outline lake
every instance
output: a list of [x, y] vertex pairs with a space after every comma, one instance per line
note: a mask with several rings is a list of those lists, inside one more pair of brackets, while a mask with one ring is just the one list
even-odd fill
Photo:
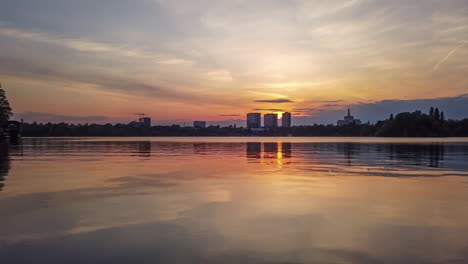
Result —
[[316, 138], [245, 138], [24, 138], [19, 145], [0, 144], [0, 263], [293, 263], [468, 263], [468, 139]]

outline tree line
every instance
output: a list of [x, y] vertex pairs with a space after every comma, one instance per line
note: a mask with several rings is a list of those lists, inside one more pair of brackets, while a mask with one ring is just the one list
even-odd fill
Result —
[[322, 125], [294, 126], [290, 128], [286, 128], [280, 127], [261, 132], [254, 131], [244, 128], [232, 126], [225, 127], [215, 126], [210, 126], [205, 128], [183, 127], [178, 125], [145, 127], [132, 124], [107, 124], [103, 125], [95, 124], [76, 124], [60, 123], [56, 124], [50, 123], [43, 124], [37, 123], [25, 123], [23, 126], [23, 136], [37, 136], [41, 137], [50, 136], [68, 136], [72, 137], [79, 136], [87, 137], [92, 136], [116, 137], [125, 136], [286, 136], [290, 135], [295, 136], [366, 136], [389, 137], [464, 137], [468, 136], [468, 119], [458, 120], [445, 120], [444, 113], [440, 112], [438, 108], [431, 107], [428, 114], [420, 111], [408, 112], [400, 113], [395, 116], [391, 114], [388, 119], [376, 122], [375, 124], [368, 124], [356, 125], [352, 124], [344, 126], [326, 125]]
[[[177, 125], [145, 127], [133, 124], [79, 124], [57, 123], [24, 123], [22, 128], [23, 136], [32, 137], [61, 137], [65, 136], [76, 137], [92, 137], [97, 136], [109, 137], [132, 136], [290, 136], [366, 136], [389, 137], [468, 137], [468, 119], [458, 120], [446, 120], [444, 113], [437, 108], [431, 107], [427, 114], [420, 111], [398, 113], [395, 117], [392, 113], [388, 119], [379, 121], [374, 124], [366, 124], [358, 125], [352, 124], [344, 126], [322, 125], [294, 126], [290, 128], [280, 127], [261, 132], [255, 132], [248, 129], [232, 126], [225, 127], [211, 126], [204, 128], [182, 127]], [[0, 134], [12, 115], [12, 110], [5, 93], [0, 84]]]
[[[12, 108], [11, 108], [4, 89], [2, 87], [0, 83], [0, 133], [2, 129], [6, 124], [9, 120], [13, 114], [12, 113]], [[1, 136], [1, 132], [0, 134]]]

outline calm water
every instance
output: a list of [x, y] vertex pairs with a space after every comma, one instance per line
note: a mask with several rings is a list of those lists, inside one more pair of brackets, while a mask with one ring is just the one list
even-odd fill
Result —
[[98, 138], [94, 139], [23, 139], [23, 145], [0, 145], [0, 263], [364, 263], [468, 263], [468, 139], [398, 139], [295, 138]]

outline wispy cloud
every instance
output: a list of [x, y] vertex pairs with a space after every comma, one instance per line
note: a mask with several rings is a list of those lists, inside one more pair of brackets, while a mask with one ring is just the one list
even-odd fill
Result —
[[295, 102], [289, 99], [272, 99], [270, 100], [256, 100], [253, 102], [266, 103], [291, 103]]
[[157, 63], [161, 64], [170, 65], [174, 65], [189, 64], [189, 65], [194, 63], [192, 62], [194, 61], [182, 59], [162, 59], [157, 61]]
[[318, 82], [287, 82], [273, 83], [269, 83], [263, 84], [263, 87], [266, 88], [276, 89], [281, 88], [294, 88], [311, 87], [323, 85], [328, 84], [329, 84], [333, 81], [320, 81]]
[[[319, 18], [339, 13], [340, 12], [357, 6], [365, 2], [367, 0], [349, 0], [345, 1], [327, 1], [322, 3], [324, 3], [322, 7], [323, 8], [312, 8], [308, 10], [306, 14], [308, 18]], [[316, 1], [307, 3], [312, 6], [317, 5]]]
[[242, 115], [239, 114], [222, 114], [218, 116], [229, 117], [238, 117]]
[[[420, 110], [424, 112], [428, 112], [431, 106], [438, 107], [440, 111], [443, 111], [446, 117], [452, 119], [462, 119], [467, 117], [466, 114], [468, 111], [468, 94], [459, 94], [461, 95], [450, 97], [444, 97], [429, 99], [401, 100], [382, 100], [369, 103], [358, 103], [350, 105], [352, 114], [363, 121], [369, 121], [373, 122], [385, 119], [391, 114], [397, 114], [403, 112], [411, 112], [416, 110]], [[328, 108], [319, 106], [315, 108], [297, 108], [293, 109], [293, 113], [297, 113], [301, 115], [296, 118], [295, 124], [306, 124], [321, 123], [323, 124], [334, 123], [345, 115], [347, 106], [339, 106]]]
[[252, 110], [259, 111], [265, 111], [280, 112], [284, 112], [284, 110], [283, 109], [271, 108], [257, 108]]
[[45, 64], [37, 61], [29, 62], [19, 58], [12, 58], [0, 55], [0, 59], [3, 63], [0, 64], [0, 71], [4, 74], [9, 74], [18, 76], [24, 78], [39, 80], [46, 82], [52, 80], [59, 80], [63, 82], [72, 82], [80, 84], [90, 84], [103, 90], [120, 92], [127, 95], [146, 96], [178, 99], [186, 102], [197, 100], [198, 96], [185, 93], [156, 84], [147, 83], [142, 80], [139, 80], [130, 76], [118, 76], [101, 71], [85, 70], [71, 70], [65, 67], [59, 68], [52, 65]]
[[5, 36], [50, 44], [58, 45], [64, 47], [80, 51], [87, 52], [106, 52], [116, 54], [123, 56], [136, 57], [151, 57], [150, 55], [142, 51], [137, 49], [125, 48], [112, 45], [104, 43], [91, 41], [82, 39], [61, 37], [53, 35], [48, 33], [40, 32], [25, 31], [20, 29], [3, 27], [0, 27], [0, 34]]
[[[119, 96], [119, 102], [129, 107], [140, 108], [143, 100], [154, 111], [153, 118], [159, 111], [156, 105], [166, 105], [171, 110], [167, 119], [189, 119], [206, 116], [206, 120], [213, 120], [220, 113], [244, 113], [254, 108], [283, 108], [289, 111], [295, 108], [320, 108], [329, 110], [361, 101], [371, 102], [390, 98], [403, 99], [415, 99], [425, 95], [432, 97], [451, 96], [466, 92], [467, 31], [466, 20], [466, 0], [428, 1], [348, 0], [335, 0], [253, 1], [249, 0], [191, 1], [182, 0], [164, 1], [135, 0], [131, 1], [98, 1], [91, 6], [84, 1], [75, 1], [71, 4], [56, 0], [51, 8], [34, 0], [8, 1], [6, 8], [0, 9], [0, 62], [0, 75], [3, 80], [9, 79], [9, 87], [21, 87], [11, 99], [17, 111], [51, 112], [56, 99], [49, 95], [59, 90], [63, 95], [63, 103], [75, 109], [80, 105], [74, 94], [92, 94], [96, 102], [106, 102], [107, 97]], [[90, 108], [80, 114], [101, 113], [117, 116], [116, 112], [106, 112], [107, 105], [89, 103]], [[35, 106], [23, 102], [34, 101], [38, 92], [43, 95]], [[443, 69], [450, 74], [426, 74]], [[53, 105], [47, 109], [35, 108], [40, 105]], [[40, 83], [40, 88], [23, 84]]]
[[82, 52], [99, 53], [108, 53], [116, 56], [137, 58], [144, 59], [150, 59], [157, 63], [169, 65], [190, 64], [194, 63], [191, 60], [183, 59], [164, 54], [160, 54], [153, 51], [149, 51], [130, 47], [122, 46], [89, 40], [82, 38], [71, 38], [59, 36], [44, 32], [40, 32], [28, 31], [16, 28], [7, 27], [0, 25], [0, 35], [14, 38], [60, 46]]
[[293, 113], [301, 115], [306, 115], [310, 116], [314, 115], [322, 110], [318, 108], [294, 108], [292, 111]]
[[345, 101], [343, 100], [322, 100], [318, 102], [325, 103], [337, 103]]
[[437, 71], [440, 65], [441, 65], [453, 55], [458, 49], [462, 47], [466, 44], [468, 43], [468, 41], [464, 41], [464, 42], [452, 49], [447, 55], [434, 65], [433, 70], [433, 71]]
[[230, 72], [225, 70], [220, 70], [216, 71], [210, 71], [206, 73], [207, 78], [214, 81], [232, 81], [233, 79], [233, 78]]

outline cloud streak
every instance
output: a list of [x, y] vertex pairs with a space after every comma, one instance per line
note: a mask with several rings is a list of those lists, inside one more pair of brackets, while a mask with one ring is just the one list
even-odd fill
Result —
[[[447, 119], [460, 119], [467, 118], [468, 106], [468, 94], [462, 94], [454, 97], [444, 97], [428, 99], [402, 100], [383, 100], [370, 103], [358, 103], [350, 105], [352, 115], [360, 119], [365, 122], [369, 121], [374, 122], [388, 118], [390, 114], [397, 114], [403, 112], [412, 112], [418, 110], [428, 113], [430, 106], [438, 107], [440, 111], [443, 111]], [[342, 119], [346, 112], [347, 107], [342, 106], [338, 106], [330, 108], [322, 108], [319, 106], [315, 108], [297, 108], [293, 109], [293, 113], [301, 114], [293, 119], [294, 124], [314, 124], [312, 123], [325, 124], [336, 123], [337, 120]]]
[[57, 36], [46, 32], [39, 32], [27, 31], [15, 28], [7, 27], [3, 27], [0, 23], [0, 35], [25, 40], [39, 42], [58, 46], [82, 52], [97, 53], [107, 53], [115, 56], [128, 57], [142, 59], [151, 59], [151, 60], [164, 65], [169, 65], [192, 64], [193, 62], [189, 60], [161, 54], [140, 49], [127, 47], [105, 43], [88, 40], [81, 38], [70, 38]]
[[276, 103], [280, 104], [283, 103], [291, 103], [295, 102], [289, 99], [272, 99], [270, 100], [256, 100], [253, 102], [264, 103]]
[[242, 115], [239, 114], [222, 114], [218, 116], [229, 117], [238, 117]]
[[258, 111], [265, 111], [280, 112], [286, 112], [282, 109], [272, 108], [257, 108], [253, 110]]
[[[199, 1], [193, 2], [184, 0], [162, 1], [134, 0], [99, 1], [91, 5], [86, 1], [72, 1], [48, 0], [46, 4], [33, 0], [7, 1], [0, 11], [0, 62], [0, 79], [8, 81], [7, 89], [12, 103], [18, 112], [52, 112], [58, 110], [53, 94], [58, 91], [62, 96], [60, 112], [68, 114], [84, 104], [76, 96], [92, 96], [87, 109], [83, 109], [80, 114], [104, 113], [116, 118], [123, 113], [114, 106], [103, 105], [111, 99], [128, 109], [135, 108], [164, 120], [223, 119], [218, 113], [246, 113], [253, 108], [264, 109], [287, 110], [311, 108], [318, 111], [306, 111], [302, 114], [324, 115], [319, 109], [332, 110], [362, 102], [383, 101], [387, 99], [407, 99], [449, 97], [466, 92], [467, 82], [466, 71], [467, 51], [466, 0], [442, 1], [431, 0], [397, 1], [375, 0], [256, 1], [242, 0]], [[443, 69], [447, 74], [430, 74]]]
[[457, 46], [453, 49], [442, 59], [437, 63], [435, 64], [433, 68], [433, 72], [437, 71], [440, 66], [441, 65], [453, 55], [458, 49], [462, 47], [466, 44], [468, 43], [468, 41], [464, 41], [463, 43]]
[[60, 46], [76, 50], [78, 51], [99, 53], [104, 52], [112, 53], [116, 55], [132, 57], [136, 57], [149, 58], [150, 55], [136, 49], [130, 49], [126, 48], [118, 47], [114, 45], [86, 40], [73, 38], [67, 38], [55, 36], [47, 33], [42, 32], [38, 32], [24, 31], [19, 29], [13, 28], [0, 27], [0, 34], [6, 36], [25, 40], [41, 42]]
[[65, 81], [71, 81], [75, 82], [95, 85], [106, 90], [123, 92], [126, 94], [168, 97], [183, 99], [184, 98], [188, 99], [194, 97], [181, 93], [177, 93], [176, 91], [156, 85], [146, 84], [139, 80], [132, 79], [131, 77], [121, 76], [114, 76], [108, 73], [82, 70], [71, 70], [64, 68], [58, 68], [50, 65], [44, 64], [38, 62], [30, 63], [22, 59], [0, 56], [0, 60], [5, 63], [0, 64], [0, 69], [4, 73], [8, 73], [22, 77], [45, 80], [52, 79], [57, 79]]

